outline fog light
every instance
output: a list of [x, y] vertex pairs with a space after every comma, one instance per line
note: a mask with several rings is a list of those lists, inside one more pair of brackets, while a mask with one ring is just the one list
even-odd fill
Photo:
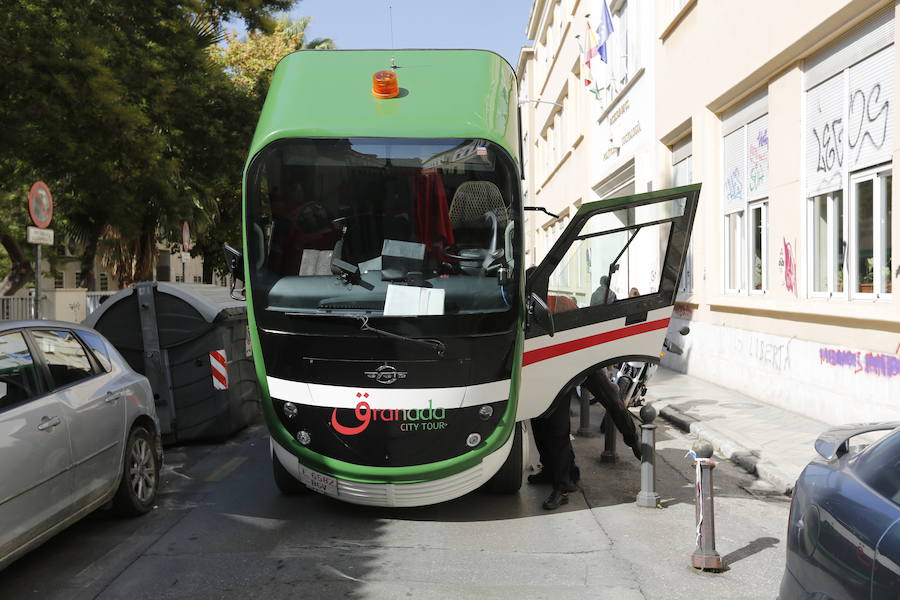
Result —
[[471, 433], [467, 438], [466, 442], [467, 446], [471, 447], [475, 447], [481, 442], [482, 438], [479, 433]]
[[296, 405], [290, 402], [285, 402], [283, 405], [283, 412], [286, 418], [292, 419], [296, 417], [298, 413], [298, 409]]
[[309, 433], [305, 430], [301, 430], [296, 434], [296, 438], [300, 444], [304, 446], [308, 446], [311, 441], [311, 437]]
[[493, 407], [486, 405], [479, 408], [478, 414], [482, 420], [487, 420], [491, 417], [493, 413]]

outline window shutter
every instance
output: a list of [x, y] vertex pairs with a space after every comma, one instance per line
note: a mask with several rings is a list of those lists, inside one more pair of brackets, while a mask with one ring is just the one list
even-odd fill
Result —
[[837, 75], [810, 90], [807, 94], [806, 168], [808, 197], [841, 188], [846, 138], [844, 119], [844, 76]]
[[742, 128], [724, 137], [724, 177], [723, 206], [725, 214], [743, 210], [746, 198], [744, 190], [744, 172], [745, 156], [744, 129]]
[[894, 95], [894, 46], [882, 50], [850, 68], [849, 77], [848, 119], [847, 124], [847, 145], [849, 169], [853, 171], [891, 160], [893, 147], [892, 138], [892, 119], [891, 102]]
[[768, 150], [769, 146], [768, 133], [768, 115], [764, 115], [747, 125], [747, 140], [748, 154], [747, 167], [748, 171], [747, 178], [747, 198], [751, 200], [768, 196]]

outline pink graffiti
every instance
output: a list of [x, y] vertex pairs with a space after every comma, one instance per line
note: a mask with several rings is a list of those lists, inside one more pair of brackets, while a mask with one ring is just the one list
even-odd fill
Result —
[[796, 265], [791, 244], [783, 238], [784, 252], [784, 281], [786, 289], [797, 297], [799, 292], [797, 285], [796, 274]]
[[874, 374], [879, 376], [890, 377], [900, 375], [900, 357], [884, 354], [879, 354], [867, 353], [865, 357], [865, 369], [866, 373]]

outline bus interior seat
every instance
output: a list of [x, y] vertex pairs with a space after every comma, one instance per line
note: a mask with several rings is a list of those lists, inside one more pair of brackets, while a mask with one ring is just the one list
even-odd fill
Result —
[[492, 213], [496, 218], [498, 232], [503, 232], [508, 222], [508, 210], [498, 187], [491, 181], [468, 181], [461, 184], [454, 193], [450, 206], [450, 218], [456, 237], [457, 245], [461, 252], [471, 248], [483, 251], [473, 256], [474, 262], [467, 261], [463, 263], [464, 271], [469, 272], [479, 269], [488, 253], [496, 247], [497, 241], [493, 231], [492, 219], [484, 217]]

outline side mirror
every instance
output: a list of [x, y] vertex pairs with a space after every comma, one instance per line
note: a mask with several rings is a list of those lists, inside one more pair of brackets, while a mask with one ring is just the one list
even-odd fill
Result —
[[547, 305], [536, 293], [532, 292], [528, 299], [528, 307], [529, 321], [533, 320], [538, 325], [546, 331], [552, 338], [555, 332], [553, 316]]
[[243, 284], [245, 281], [245, 277], [243, 269], [243, 258], [241, 252], [227, 244], [223, 244], [226, 264], [231, 275], [231, 280], [230, 294], [233, 299], [238, 300], [246, 300], [245, 291], [245, 286], [242, 286], [240, 290], [236, 290], [236, 281], [240, 280]]

